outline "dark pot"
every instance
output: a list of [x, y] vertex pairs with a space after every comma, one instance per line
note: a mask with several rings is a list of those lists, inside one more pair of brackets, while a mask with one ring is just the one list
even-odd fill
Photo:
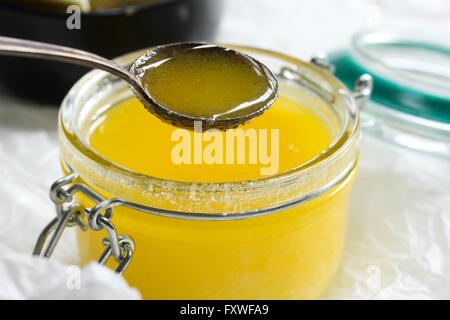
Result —
[[[46, 42], [68, 46], [90, 51], [109, 58], [117, 57], [128, 52], [155, 45], [174, 42], [211, 40], [217, 30], [222, 5], [221, 0], [171, 0], [158, 3], [115, 9], [102, 10], [81, 14], [81, 30], [69, 30], [66, 26], [68, 15], [65, 11], [40, 8], [38, 9], [14, 5], [0, 4], [0, 35]], [[45, 103], [59, 103], [71, 86], [88, 70], [84, 68], [57, 62], [8, 57], [0, 56], [0, 86], [19, 96]]]

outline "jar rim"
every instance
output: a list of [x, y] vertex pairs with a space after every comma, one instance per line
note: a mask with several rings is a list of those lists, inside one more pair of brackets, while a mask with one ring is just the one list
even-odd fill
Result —
[[[74, 108], [89, 86], [100, 81], [106, 74], [102, 71], [95, 70], [90, 72], [78, 81], [68, 93], [62, 104], [59, 117], [60, 145], [62, 149], [72, 152], [73, 156], [82, 158], [84, 165], [96, 166], [96, 176], [101, 175], [105, 179], [105, 172], [108, 172], [106, 179], [117, 181], [126, 181], [134, 187], [138, 185], [143, 188], [156, 187], [166, 190], [189, 193], [200, 189], [202, 193], [240, 192], [249, 193], [273, 188], [274, 185], [285, 186], [292, 184], [301, 177], [312, 173], [320, 167], [330, 166], [341, 158], [345, 158], [335, 175], [342, 176], [342, 172], [348, 169], [350, 164], [354, 168], [357, 155], [357, 150], [350, 152], [357, 143], [359, 135], [359, 110], [349, 90], [336, 78], [329, 72], [310, 63], [305, 62], [288, 55], [268, 50], [250, 47], [229, 45], [224, 45], [234, 49], [268, 56], [293, 65], [299, 70], [303, 70], [327, 84], [332, 90], [335, 99], [339, 99], [346, 108], [346, 120], [334, 141], [321, 153], [309, 161], [287, 171], [271, 176], [253, 180], [249, 180], [225, 182], [192, 182], [169, 180], [142, 174], [121, 166], [100, 155], [89, 145], [84, 142], [78, 134], [70, 129]], [[115, 61], [120, 65], [145, 51], [141, 50], [118, 57]], [[79, 173], [79, 168], [75, 161], [69, 161], [63, 157], [63, 167], [72, 168]], [[105, 183], [98, 183], [88, 178], [89, 182], [104, 190], [108, 193], [112, 191], [105, 187]], [[118, 195], [116, 189], [113, 194], [125, 199], [131, 193], [122, 189]], [[322, 185], [328, 185], [332, 178], [328, 181], [324, 181]], [[309, 193], [304, 197], [309, 197], [314, 193]], [[336, 181], [335, 185], [340, 181]]]

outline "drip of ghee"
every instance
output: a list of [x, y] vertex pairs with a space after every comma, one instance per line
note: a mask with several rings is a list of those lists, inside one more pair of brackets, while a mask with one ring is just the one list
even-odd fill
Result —
[[[190, 164], [177, 164], [172, 157], [174, 148], [179, 142], [173, 140], [173, 134], [179, 130], [185, 130], [191, 138], [191, 154], [193, 159], [195, 154], [194, 146], [195, 134], [203, 136], [208, 133], [198, 133], [175, 127], [163, 122], [142, 108], [137, 99], [130, 98], [109, 109], [99, 120], [90, 137], [90, 144], [99, 154], [117, 164], [139, 173], [170, 180], [193, 182], [224, 182], [252, 180], [268, 177], [261, 172], [261, 167], [269, 167], [270, 163], [249, 163], [248, 155], [252, 145], [246, 139], [245, 148], [247, 156], [245, 163], [195, 163], [194, 158]], [[275, 129], [279, 129], [279, 137], [278, 164], [271, 163], [278, 166], [277, 173], [282, 173], [305, 163], [323, 152], [330, 144], [332, 140], [331, 130], [321, 117], [310, 109], [299, 103], [281, 95], [267, 112], [239, 128], [245, 132], [254, 129], [259, 134]], [[273, 161], [277, 161], [276, 155], [270, 155], [270, 149], [271, 142], [269, 137], [267, 153]], [[203, 151], [209, 143], [204, 141]], [[219, 134], [225, 135], [226, 131]]]
[[226, 48], [207, 44], [195, 46], [179, 52], [168, 58], [162, 59], [157, 55], [149, 59], [141, 69], [145, 71], [141, 76], [144, 86], [149, 94], [161, 105], [172, 111], [185, 115], [198, 118], [218, 120], [234, 118], [252, 114], [271, 104], [276, 97], [276, 82], [274, 78], [270, 79], [271, 74], [263, 65], [248, 56]]

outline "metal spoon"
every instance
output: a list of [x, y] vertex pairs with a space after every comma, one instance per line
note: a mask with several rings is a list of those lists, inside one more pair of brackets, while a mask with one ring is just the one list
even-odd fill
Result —
[[160, 57], [168, 58], [175, 54], [193, 47], [200, 45], [199, 43], [182, 43], [166, 45], [162, 45], [149, 50], [136, 60], [129, 71], [117, 64], [113, 61], [89, 52], [67, 47], [45, 43], [6, 37], [0, 37], [0, 55], [4, 55], [35, 58], [53, 60], [80, 65], [90, 68], [103, 70], [117, 76], [127, 82], [136, 96], [148, 110], [163, 120], [172, 124], [188, 128], [194, 128], [195, 121], [202, 121], [202, 129], [214, 128], [223, 129], [232, 128], [244, 123], [261, 114], [271, 106], [276, 99], [278, 87], [276, 78], [266, 66], [247, 56], [243, 55], [247, 58], [257, 63], [260, 69], [267, 77], [269, 82], [273, 88], [273, 93], [265, 101], [266, 103], [258, 110], [248, 114], [243, 114], [236, 117], [224, 119], [217, 121], [213, 119], [195, 117], [170, 110], [169, 108], [159, 103], [147, 92], [142, 82], [142, 65], [148, 60], [155, 57]]

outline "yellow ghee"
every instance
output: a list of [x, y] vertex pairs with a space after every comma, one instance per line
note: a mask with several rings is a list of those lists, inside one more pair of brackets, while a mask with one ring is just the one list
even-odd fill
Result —
[[[252, 218], [223, 221], [202, 221], [164, 217], [120, 207], [114, 209], [113, 221], [119, 232], [131, 235], [136, 245], [136, 251], [132, 262], [124, 275], [131, 285], [137, 287], [146, 299], [310, 299], [319, 298], [329, 285], [339, 265], [344, 242], [347, 207], [347, 193], [354, 174], [354, 169], [346, 178], [333, 188], [319, 197], [281, 212]], [[90, 144], [103, 157], [135, 172], [170, 180], [194, 182], [223, 182], [262, 179], [260, 165], [240, 164], [209, 164], [175, 165], [171, 159], [171, 150], [175, 143], [171, 139], [171, 135], [176, 128], [161, 121], [143, 109], [135, 99], [130, 99], [116, 105], [100, 117], [90, 136]], [[321, 117], [312, 110], [282, 95], [266, 113], [241, 128], [246, 129], [256, 128], [279, 129], [279, 174], [305, 163], [317, 156], [328, 147], [332, 139], [332, 133]], [[97, 259], [103, 249], [101, 239], [106, 236], [106, 232], [86, 232], [79, 235], [81, 259], [85, 262]], [[262, 197], [255, 200], [255, 209], [273, 205], [273, 199]], [[195, 200], [187, 198], [179, 207], [186, 208], [186, 202]], [[167, 207], [173, 207], [173, 203], [167, 203]], [[205, 204], [205, 213], [210, 208]], [[164, 208], [165, 203], [158, 203]]]
[[169, 109], [184, 115], [217, 120], [238, 117], [256, 112], [273, 100], [276, 92], [275, 83], [269, 80], [269, 76], [260, 63], [248, 56], [227, 48], [213, 45], [206, 45], [200, 44], [167, 58], [161, 59], [156, 55], [146, 61], [144, 68], [141, 64], [140, 69], [145, 69], [142, 76], [143, 83], [148, 93], [159, 103]]

